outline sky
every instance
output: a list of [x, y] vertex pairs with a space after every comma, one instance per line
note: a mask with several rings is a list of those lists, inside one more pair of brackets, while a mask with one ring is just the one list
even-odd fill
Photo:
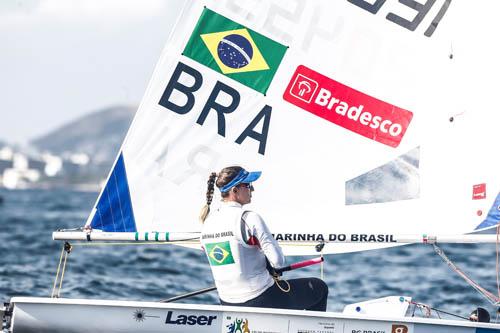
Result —
[[139, 105], [162, 49], [185, 0], [0, 0], [0, 140], [12, 143], [23, 144], [85, 114], [114, 105]]

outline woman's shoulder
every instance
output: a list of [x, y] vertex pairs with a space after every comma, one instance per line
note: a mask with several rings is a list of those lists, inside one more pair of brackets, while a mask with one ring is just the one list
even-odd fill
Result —
[[263, 224], [264, 222], [263, 217], [262, 219], [261, 215], [254, 211], [250, 210], [244, 210], [243, 215], [242, 213], [242, 218], [246, 223], [250, 225], [253, 224]]

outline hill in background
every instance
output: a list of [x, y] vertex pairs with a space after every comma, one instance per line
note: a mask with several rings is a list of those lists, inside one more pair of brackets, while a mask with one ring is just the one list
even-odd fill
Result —
[[135, 113], [137, 108], [134, 106], [116, 106], [97, 111], [81, 117], [61, 127], [31, 141], [30, 144], [35, 147], [40, 151], [47, 151], [55, 155], [62, 156], [72, 154], [86, 154], [90, 159], [90, 163], [97, 165], [111, 165], [117, 154]]

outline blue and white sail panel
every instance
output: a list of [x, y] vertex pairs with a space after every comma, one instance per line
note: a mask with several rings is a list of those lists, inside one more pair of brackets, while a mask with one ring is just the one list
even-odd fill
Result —
[[127, 177], [123, 155], [121, 152], [109, 177], [108, 181], [101, 194], [95, 208], [95, 213], [90, 224], [91, 228], [109, 232], [133, 232], [137, 231]]

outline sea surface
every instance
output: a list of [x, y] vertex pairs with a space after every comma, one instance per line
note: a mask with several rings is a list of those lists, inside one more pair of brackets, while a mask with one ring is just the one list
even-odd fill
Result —
[[[329, 286], [328, 310], [341, 311], [346, 304], [393, 295], [411, 296], [414, 300], [444, 311], [467, 317], [477, 307], [484, 307], [490, 312], [492, 319], [496, 319], [496, 309], [461, 278], [452, 271], [434, 251], [431, 245], [412, 245], [388, 249], [326, 256], [324, 268], [324, 278]], [[202, 252], [169, 245], [85, 245], [74, 244], [68, 260], [60, 297], [118, 300], [155, 301], [212, 286], [213, 282], [206, 258]], [[52, 239], [52, 232], [60, 228], [74, 228], [84, 225], [98, 193], [66, 191], [28, 190], [0, 191], [3, 201], [0, 205], [0, 301], [7, 302], [12, 296], [32, 296], [47, 297], [51, 295], [63, 243]], [[480, 245], [445, 245], [443, 247], [448, 256], [474, 280], [497, 295], [496, 264], [496, 244]], [[285, 274], [285, 278], [320, 276], [319, 266], [312, 266]], [[218, 299], [215, 291], [180, 301], [194, 303], [217, 304]], [[306, 258], [288, 257], [289, 264]]]

